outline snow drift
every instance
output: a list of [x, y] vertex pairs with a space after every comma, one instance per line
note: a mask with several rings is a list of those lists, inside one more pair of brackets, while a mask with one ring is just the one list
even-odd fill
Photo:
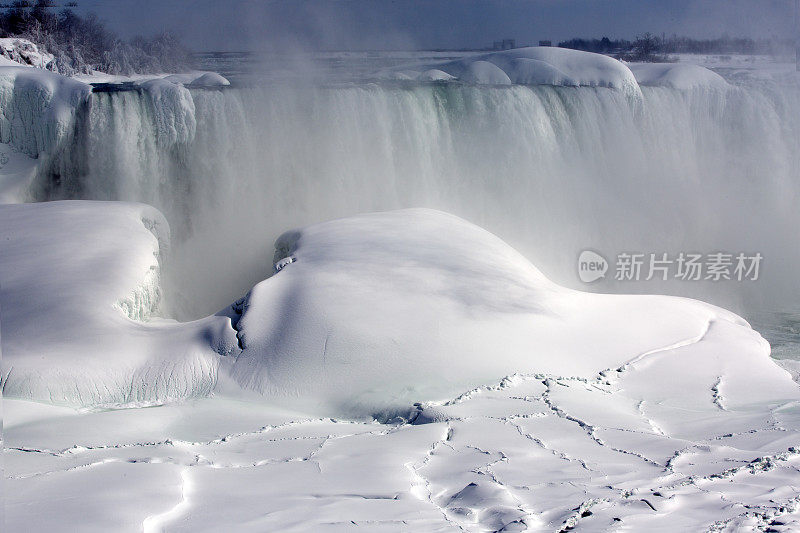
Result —
[[[184, 324], [158, 319], [160, 263], [169, 236], [165, 220], [156, 210], [139, 204], [88, 202], [54, 202], [0, 206], [0, 300], [3, 311], [2, 387], [5, 396], [73, 406], [121, 406], [158, 404], [219, 391], [330, 416], [382, 417], [409, 412], [412, 403], [440, 400], [515, 372], [592, 377], [606, 370], [621, 368], [651, 353], [684, 346], [698, 357], [697, 365], [726, 376], [726, 381], [753, 379], [760, 399], [795, 398], [796, 384], [768, 358], [769, 346], [736, 315], [701, 302], [662, 296], [618, 296], [583, 293], [558, 287], [499, 238], [450, 214], [421, 209], [369, 214], [319, 224], [284, 234], [276, 243], [275, 275], [255, 286], [245, 298], [220, 314]], [[718, 333], [712, 346], [704, 340], [710, 328]]]
[[[617, 89], [632, 97], [640, 98], [641, 94], [635, 78], [628, 68], [619, 61], [604, 55], [568, 49], [551, 47], [528, 47], [492, 53], [478, 54], [454, 61], [423, 66], [413, 66], [418, 71], [424, 71], [416, 77], [421, 80], [431, 80], [432, 68], [467, 83], [493, 85], [508, 85], [506, 84], [604, 87]], [[398, 67], [395, 72], [409, 72], [410, 66]], [[433, 80], [449, 79], [438, 75]]]
[[726, 365], [740, 356], [744, 364], [736, 369], [756, 375], [760, 370], [775, 380], [777, 390], [793, 398], [797, 391], [788, 374], [769, 360], [769, 345], [740, 318], [731, 313], [697, 301], [660, 296], [624, 296], [591, 294], [564, 289], [548, 281], [534, 266], [497, 237], [454, 216], [433, 210], [414, 209], [363, 215], [324, 223], [284, 234], [276, 243], [276, 262], [282, 266], [274, 276], [258, 285], [247, 295], [237, 327], [243, 352], [226, 367], [239, 386], [256, 390], [268, 399], [330, 414], [390, 413], [400, 411], [415, 402], [453, 397], [455, 392], [517, 372], [593, 377], [603, 370], [620, 368], [650, 352], [696, 343], [698, 355], [707, 349], [703, 340], [711, 325], [735, 333], [736, 342], [723, 346], [735, 353], [721, 360], [698, 361], [698, 365]]
[[724, 90], [730, 87], [722, 76], [704, 67], [698, 65], [681, 63], [629, 63], [628, 66], [633, 73], [638, 83], [643, 86], [651, 86], [666, 87], [679, 90], [706, 89]]
[[216, 356], [237, 346], [227, 317], [211, 317], [194, 323], [182, 324], [166, 321], [140, 322], [156, 315], [160, 298], [160, 259], [170, 236], [165, 219], [155, 209], [138, 204], [71, 201], [0, 206], [0, 306], [2, 310], [2, 386], [4, 396], [75, 406], [152, 404], [210, 393], [216, 380]]

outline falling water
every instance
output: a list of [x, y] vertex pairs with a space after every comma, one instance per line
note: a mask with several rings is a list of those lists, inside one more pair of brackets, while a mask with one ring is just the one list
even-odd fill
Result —
[[[93, 94], [84, 134], [85, 159], [47, 196], [142, 201], [164, 211], [174, 231], [166, 285], [168, 312], [182, 320], [208, 314], [230, 303], [272, 272], [272, 240], [287, 228], [361, 212], [422, 205], [453, 212], [497, 234], [519, 249], [556, 282], [583, 289], [622, 292], [661, 292], [699, 297], [736, 308], [743, 305], [777, 307], [800, 297], [795, 270], [800, 261], [798, 201], [800, 197], [800, 91], [774, 85], [732, 88], [728, 91], [643, 88], [644, 100], [637, 103], [610, 89], [512, 86], [501, 88], [446, 84], [362, 84], [332, 86], [280, 84], [213, 90], [183, 90], [166, 103], [139, 91]], [[612, 260], [619, 252], [759, 252], [765, 257], [759, 282], [615, 282], [612, 275], [592, 285], [582, 285], [575, 274], [578, 252], [589, 247]]]

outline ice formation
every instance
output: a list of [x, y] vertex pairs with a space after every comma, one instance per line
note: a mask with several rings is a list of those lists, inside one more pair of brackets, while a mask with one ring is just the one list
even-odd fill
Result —
[[76, 116], [84, 107], [89, 98], [90, 89], [88, 85], [48, 71], [26, 67], [0, 67], [0, 142], [8, 144], [34, 158], [45, 152], [51, 152], [74, 131]]

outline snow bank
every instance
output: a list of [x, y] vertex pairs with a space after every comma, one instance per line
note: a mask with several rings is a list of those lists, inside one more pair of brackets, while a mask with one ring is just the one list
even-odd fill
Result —
[[643, 86], [657, 86], [683, 90], [702, 88], [723, 90], [729, 87], [728, 83], [721, 76], [706, 68], [698, 65], [682, 63], [631, 63], [627, 65], [633, 73], [638, 83]]
[[427, 66], [422, 69], [436, 69], [468, 83], [483, 84], [501, 84], [554, 85], [604, 87], [617, 89], [634, 96], [641, 96], [638, 84], [630, 70], [622, 63], [612, 58], [599, 54], [553, 47], [529, 47], [476, 55], [450, 62]]
[[449, 81], [454, 79], [455, 77], [441, 70], [437, 69], [428, 69], [418, 75], [417, 79], [421, 81]]
[[248, 296], [220, 314], [185, 324], [151, 318], [158, 313], [160, 257], [168, 237], [166, 222], [155, 209], [139, 204], [87, 202], [48, 203], [0, 206], [0, 304], [3, 310], [3, 390], [5, 396], [78, 406], [151, 404], [220, 392], [323, 415], [386, 418], [407, 413], [415, 402], [441, 401], [516, 372], [599, 380], [609, 373], [637, 377], [625, 385], [630, 394], [665, 402], [671, 393], [653, 377], [641, 378], [656, 361], [663, 375], [686, 373], [690, 361], [696, 378], [686, 380], [685, 398], [711, 395], [704, 382], [719, 378], [727, 406], [799, 399], [792, 377], [769, 359], [769, 345], [737, 315], [697, 301], [663, 296], [624, 296], [583, 293], [559, 287], [497, 237], [452, 215], [421, 209], [359, 215], [285, 233], [276, 243], [276, 274], [254, 287]]
[[39, 50], [37, 45], [27, 39], [15, 38], [0, 38], [0, 57], [7, 59], [17, 65], [21, 65], [50, 70], [55, 70], [55, 57], [51, 54]]
[[0, 144], [0, 204], [21, 202], [27, 199], [29, 189], [35, 178], [38, 161], [16, 150], [11, 145]]
[[328, 413], [359, 415], [395, 412], [414, 402], [452, 397], [455, 392], [516, 372], [535, 372], [591, 378], [605, 369], [619, 368], [649, 352], [701, 342], [711, 322], [724, 322], [736, 331], [736, 342], [726, 347], [740, 354], [745, 366], [735, 369], [746, 373], [758, 368], [778, 380], [789, 377], [768, 359], [769, 346], [742, 319], [724, 310], [696, 301], [671, 297], [599, 295], [568, 290], [551, 283], [535, 267], [497, 237], [454, 216], [435, 211], [416, 209], [365, 215], [325, 223], [285, 234], [276, 242], [276, 261], [283, 266], [273, 277], [255, 286], [247, 297], [237, 329], [244, 352], [225, 369], [239, 386], [256, 390], [269, 399]]
[[0, 306], [3, 311], [1, 327], [3, 343], [2, 376], [4, 396], [77, 406], [155, 403], [210, 393], [216, 380], [216, 359], [236, 344], [228, 318], [214, 317], [184, 325], [163, 321], [142, 323], [157, 313], [160, 296], [159, 280], [160, 274], [159, 256], [170, 234], [165, 219], [155, 209], [138, 204], [70, 201], [0, 206]]
[[468, 63], [460, 72], [459, 79], [467, 83], [483, 84], [488, 85], [510, 85], [511, 81], [509, 77], [504, 71], [494, 64], [488, 61], [483, 61], [479, 60]]
[[227, 86], [231, 83], [220, 74], [214, 72], [198, 71], [191, 71], [193, 72], [178, 74], [173, 74], [166, 76], [161, 79], [174, 83], [185, 85], [189, 85], [193, 87], [201, 87], [206, 88]]
[[90, 87], [86, 84], [45, 70], [22, 67], [0, 67], [0, 142], [12, 145], [20, 151], [32, 157], [37, 157], [43, 153], [52, 151], [74, 128], [77, 113], [89, 99]]
[[218, 73], [212, 72], [206, 72], [195, 79], [189, 84], [193, 87], [200, 87], [207, 88], [229, 86], [231, 82]]

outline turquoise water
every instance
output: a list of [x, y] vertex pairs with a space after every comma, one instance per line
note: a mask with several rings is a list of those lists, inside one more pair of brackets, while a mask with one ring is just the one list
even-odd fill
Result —
[[761, 312], [748, 317], [751, 324], [770, 344], [772, 348], [772, 356], [777, 359], [789, 359], [800, 360], [800, 309], [772, 312]]

